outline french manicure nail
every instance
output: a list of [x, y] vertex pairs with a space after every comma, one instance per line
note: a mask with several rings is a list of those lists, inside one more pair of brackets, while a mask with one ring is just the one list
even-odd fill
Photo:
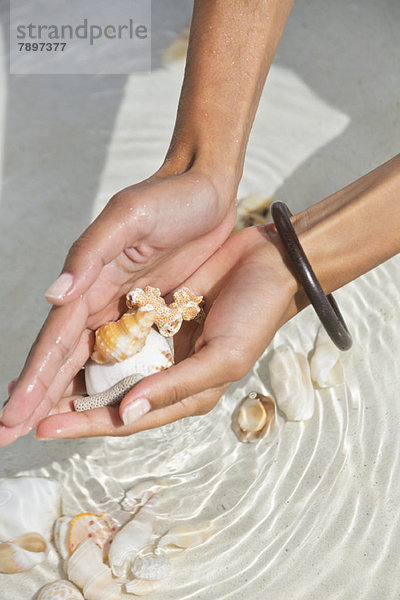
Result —
[[145, 398], [139, 398], [125, 408], [122, 415], [122, 420], [125, 425], [129, 425], [131, 424], [145, 414], [150, 411], [151, 407], [149, 401]]
[[56, 299], [61, 300], [69, 290], [73, 283], [73, 275], [70, 273], [62, 273], [51, 286], [50, 286], [45, 294], [45, 297], [51, 299]]

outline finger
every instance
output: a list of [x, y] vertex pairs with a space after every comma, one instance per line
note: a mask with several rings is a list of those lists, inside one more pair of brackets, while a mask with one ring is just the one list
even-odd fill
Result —
[[15, 378], [11, 380], [8, 385], [8, 389], [7, 390], [9, 395], [11, 395], [18, 381], [18, 378]]
[[41, 331], [30, 352], [23, 370], [9, 400], [2, 412], [1, 420], [4, 425], [11, 427], [21, 424], [28, 418], [40, 404], [44, 398], [48, 389], [65, 361], [77, 345], [84, 329], [87, 317], [87, 310], [84, 302], [80, 300], [63, 307], [52, 309]]
[[244, 375], [247, 369], [244, 362], [234, 349], [236, 344], [226, 339], [222, 340], [216, 339], [199, 349], [190, 357], [164, 371], [147, 377], [139, 382], [125, 397], [120, 404], [119, 411], [120, 416], [125, 425], [130, 424], [147, 412], [173, 404], [201, 393], [208, 389], [219, 389]]
[[74, 243], [70, 249], [63, 267], [62, 273], [46, 292], [45, 296], [48, 301], [55, 305], [61, 305], [77, 298], [88, 290], [97, 279], [104, 266], [108, 264], [122, 253], [124, 249], [131, 245], [139, 233], [138, 222], [129, 211], [129, 205], [126, 209], [129, 216], [129, 228], [125, 212], [121, 213], [117, 201], [112, 201], [97, 218]]
[[226, 389], [227, 386], [207, 391], [177, 403], [148, 413], [130, 425], [124, 425], [119, 416], [117, 407], [111, 407], [95, 409], [78, 413], [68, 410], [73, 398], [64, 398], [60, 406], [60, 414], [49, 416], [42, 420], [38, 425], [35, 435], [36, 439], [51, 439], [105, 436], [125, 436], [142, 431], [165, 425], [183, 418], [206, 413], [213, 408]]

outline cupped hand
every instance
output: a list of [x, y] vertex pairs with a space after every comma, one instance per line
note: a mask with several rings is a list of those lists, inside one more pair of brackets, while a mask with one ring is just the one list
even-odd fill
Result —
[[124, 295], [134, 287], [149, 285], [159, 287], [164, 295], [188, 277], [225, 241], [232, 229], [235, 219], [235, 190], [226, 185], [219, 185], [193, 165], [188, 171], [177, 175], [168, 173], [165, 169], [142, 183], [126, 188], [113, 197], [99, 216], [73, 245], [67, 257], [61, 276], [48, 292], [47, 297], [54, 305], [30, 352], [23, 370], [2, 413], [0, 427], [0, 445], [7, 444], [34, 428], [40, 420], [52, 410], [88, 358], [93, 341], [93, 331], [106, 321], [115, 319], [124, 311]]
[[[78, 413], [71, 410], [73, 393], [64, 397], [54, 409], [54, 414], [40, 421], [36, 436], [46, 438], [67, 438], [106, 435], [126, 435], [142, 430], [159, 426], [184, 417], [206, 413], [213, 408], [230, 383], [244, 376], [267, 346], [280, 326], [297, 311], [296, 302], [297, 283], [287, 267], [274, 230], [254, 227], [235, 234], [185, 282], [196, 295], [204, 294], [206, 318], [203, 324], [187, 323], [175, 337], [177, 364], [166, 370], [143, 379], [126, 396], [119, 407], [108, 407]], [[134, 404], [140, 408], [150, 407], [150, 411], [129, 423], [127, 415], [139, 412], [127, 409]], [[78, 383], [75, 392], [80, 392]]]

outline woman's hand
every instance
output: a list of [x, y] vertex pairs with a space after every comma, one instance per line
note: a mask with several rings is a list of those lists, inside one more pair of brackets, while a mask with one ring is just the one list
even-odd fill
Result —
[[67, 293], [47, 297], [58, 306], [52, 309], [29, 355], [22, 373], [2, 414], [2, 424], [8, 427], [0, 427], [0, 444], [7, 443], [28, 432], [51, 410], [88, 358], [94, 330], [106, 321], [116, 319], [123, 310], [125, 293], [134, 287], [148, 285], [159, 287], [164, 295], [196, 270], [227, 238], [235, 221], [234, 190], [219, 186], [194, 166], [181, 175], [166, 175], [164, 169], [147, 181], [123, 190], [114, 196], [101, 214], [72, 247], [65, 263], [61, 283], [69, 273], [73, 282]]
[[[244, 376], [264, 350], [279, 327], [297, 311], [294, 300], [298, 286], [282, 256], [276, 234], [270, 228], [266, 233], [262, 228], [254, 227], [240, 232], [231, 238], [191, 277], [185, 282], [196, 294], [204, 294], [206, 318], [203, 324], [187, 323], [175, 337], [177, 364], [167, 370], [150, 376], [139, 382], [118, 407], [109, 407], [78, 413], [71, 410], [73, 395], [65, 396], [53, 410], [53, 414], [39, 422], [37, 437], [53, 438], [107, 435], [127, 435], [141, 430], [159, 426], [187, 416], [202, 414], [213, 408], [230, 383]], [[129, 423], [129, 417], [143, 411], [143, 407], [150, 407], [150, 412]], [[135, 403], [139, 410], [129, 408]], [[75, 392], [82, 391], [78, 383]]]

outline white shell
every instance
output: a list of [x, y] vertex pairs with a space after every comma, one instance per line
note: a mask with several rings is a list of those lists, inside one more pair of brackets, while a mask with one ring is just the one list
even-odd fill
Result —
[[310, 362], [311, 378], [317, 388], [325, 388], [342, 384], [344, 380], [343, 369], [340, 360], [341, 355], [339, 350], [333, 342], [323, 327], [319, 328], [315, 344], [314, 352], [311, 358]]
[[297, 353], [288, 345], [282, 345], [275, 349], [269, 363], [269, 368], [271, 385], [277, 403], [279, 408], [285, 415], [289, 421], [300, 421], [309, 419], [313, 416], [315, 401], [315, 395], [311, 379], [310, 370], [308, 363], [304, 355]]
[[148, 543], [151, 537], [154, 518], [155, 514], [154, 510], [155, 496], [153, 496], [135, 515], [132, 519], [125, 524], [117, 533], [111, 544], [108, 560], [114, 575], [118, 577], [126, 577], [134, 560], [138, 554]]
[[136, 578], [126, 583], [125, 588], [127, 593], [133, 594], [137, 596], [144, 596], [148, 595], [160, 588], [163, 584], [163, 580], [149, 580]]
[[85, 600], [77, 587], [67, 580], [59, 580], [45, 585], [40, 591], [37, 600]]
[[119, 600], [120, 596], [120, 585], [112, 579], [112, 574], [110, 569], [107, 565], [103, 563], [101, 550], [90, 538], [81, 543], [69, 559], [67, 565], [67, 570], [68, 578], [81, 589], [86, 600]]
[[51, 538], [53, 525], [61, 510], [61, 492], [59, 483], [55, 480], [39, 477], [16, 477], [0, 479], [0, 540], [9, 540], [28, 532], [34, 531], [41, 534], [48, 542]]
[[150, 580], [154, 580], [156, 581], [165, 579], [169, 577], [171, 571], [170, 562], [166, 556], [157, 556], [152, 554], [150, 555], [141, 556], [137, 557], [132, 567], [131, 571], [134, 576], [140, 579]]
[[0, 544], [0, 573], [14, 573], [27, 571], [39, 564], [46, 558], [47, 552], [47, 545], [45, 539], [39, 534], [35, 532], [28, 532], [12, 540]]
[[72, 516], [63, 516], [56, 520], [54, 527], [54, 542], [58, 551], [60, 555], [63, 559], [67, 559], [70, 555], [69, 548], [69, 542], [68, 538], [70, 529], [70, 525], [73, 518]]
[[173, 362], [173, 357], [170, 346], [166, 338], [159, 333], [155, 329], [151, 329], [144, 346], [140, 352], [121, 362], [102, 364], [89, 360], [85, 366], [85, 378], [87, 393], [93, 395], [105, 391], [126, 377], [135, 373], [139, 373], [144, 377], [172, 366]]
[[219, 530], [212, 522], [206, 521], [208, 522], [192, 523], [182, 523], [174, 526], [164, 535], [160, 539], [157, 546], [157, 549], [174, 550], [182, 550], [195, 547], [205, 542], [214, 533]]
[[152, 496], [160, 490], [162, 486], [159, 481], [151, 479], [146, 479], [135, 484], [127, 491], [124, 498], [121, 503], [122, 507], [125, 511], [134, 512], [140, 507], [144, 505]]

